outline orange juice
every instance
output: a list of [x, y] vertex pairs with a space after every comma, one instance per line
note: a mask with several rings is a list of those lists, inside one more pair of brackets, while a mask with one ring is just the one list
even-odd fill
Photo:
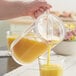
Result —
[[61, 41], [58, 40], [50, 40], [52, 41], [48, 41], [48, 49], [47, 47], [48, 52], [47, 61], [47, 65], [51, 64], [50, 63], [51, 58], [50, 57], [51, 49]]
[[[48, 47], [46, 43], [41, 41], [42, 40], [38, 41], [37, 39], [38, 39], [36, 35], [32, 33], [27, 34], [25, 37], [24, 37], [12, 48], [13, 50], [13, 55], [16, 59], [18, 61], [23, 63], [28, 62], [26, 63], [34, 61], [36, 58], [46, 51], [47, 47]], [[8, 45], [10, 49], [11, 43], [19, 36], [14, 34], [12, 35], [7, 37]]]
[[[20, 35], [17, 34], [13, 34], [7, 37], [7, 39], [8, 47], [10, 47], [12, 42]], [[34, 34], [30, 33], [30, 34], [25, 35], [27, 36], [34, 36]]]
[[11, 49], [13, 50], [13, 54], [17, 61], [18, 60], [20, 62], [24, 63], [28, 63], [33, 61], [39, 56], [47, 50], [48, 45], [44, 42], [32, 39], [30, 39], [25, 37], [20, 40], [19, 41], [19, 42], [15, 44], [15, 46]]
[[12, 36], [8, 36], [7, 39], [8, 46], [9, 48], [11, 44], [17, 37], [17, 35], [10, 35]]
[[42, 65], [40, 68], [40, 76], [62, 76], [62, 73], [63, 71], [61, 67], [55, 64], [51, 64], [49, 65]]

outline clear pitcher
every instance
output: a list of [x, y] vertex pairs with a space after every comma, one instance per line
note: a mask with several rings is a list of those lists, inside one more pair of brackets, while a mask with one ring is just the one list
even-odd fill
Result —
[[10, 48], [12, 52], [12, 56], [15, 61], [20, 64], [23, 65], [27, 63], [30, 63], [34, 61], [40, 56], [47, 51], [47, 49], [49, 46], [49, 44], [52, 48], [62, 41], [64, 37], [64, 25], [61, 20], [57, 17], [49, 13], [47, 14], [48, 13], [44, 13], [44, 14], [37, 18], [37, 19], [34, 24], [33, 24], [26, 30], [24, 30], [24, 32], [11, 44], [11, 48]]

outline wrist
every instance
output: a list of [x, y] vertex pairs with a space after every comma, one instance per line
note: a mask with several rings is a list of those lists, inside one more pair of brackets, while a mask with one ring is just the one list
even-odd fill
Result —
[[25, 3], [25, 1], [22, 5], [22, 15], [25, 16], [29, 16], [29, 11], [28, 13], [29, 9], [29, 5], [28, 7], [29, 3]]
[[14, 11], [18, 11], [16, 12], [21, 16], [27, 15], [27, 10], [26, 12], [27, 7], [27, 3], [20, 1], [15, 1], [17, 2], [13, 2], [13, 6], [11, 7], [14, 7]]

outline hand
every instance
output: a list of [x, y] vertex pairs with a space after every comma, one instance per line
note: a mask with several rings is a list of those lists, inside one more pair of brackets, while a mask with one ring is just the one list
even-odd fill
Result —
[[28, 3], [28, 2], [17, 1], [11, 2], [13, 1], [1, 0], [0, 1], [0, 20], [4, 20], [18, 17], [23, 16], [31, 16], [35, 18], [36, 18], [40, 15], [45, 11], [51, 7], [50, 5], [45, 2], [42, 2], [38, 0], [34, 1]]
[[48, 9], [52, 6], [46, 3], [48, 2], [42, 2], [38, 0], [35, 1], [31, 2], [26, 4], [25, 9], [25, 14], [23, 15], [26, 15], [31, 16], [36, 18], [46, 11]]

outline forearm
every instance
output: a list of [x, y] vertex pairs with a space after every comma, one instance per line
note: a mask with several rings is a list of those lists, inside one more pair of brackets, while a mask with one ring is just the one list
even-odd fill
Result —
[[21, 2], [16, 2], [18, 1], [14, 2], [2, 1], [0, 1], [0, 20], [3, 20], [17, 17], [25, 15], [23, 14], [25, 13], [26, 16], [27, 15], [25, 11], [24, 12], [25, 9], [24, 5], [25, 7], [25, 3]]

